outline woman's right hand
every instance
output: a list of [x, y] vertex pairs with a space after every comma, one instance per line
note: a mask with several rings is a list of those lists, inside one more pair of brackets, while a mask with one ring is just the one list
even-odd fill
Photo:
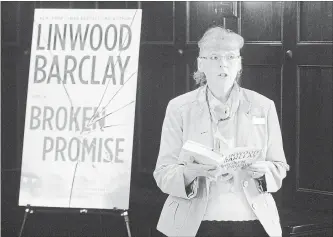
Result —
[[196, 163], [191, 163], [186, 163], [184, 170], [184, 172], [185, 186], [189, 185], [195, 178], [200, 177], [204, 177], [209, 178], [215, 180], [220, 176], [225, 173], [219, 166], [211, 165], [207, 165]]

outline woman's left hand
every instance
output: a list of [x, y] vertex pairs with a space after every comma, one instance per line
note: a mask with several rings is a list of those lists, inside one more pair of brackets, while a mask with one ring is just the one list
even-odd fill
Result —
[[251, 165], [243, 169], [248, 172], [248, 173], [251, 177], [256, 179], [261, 177], [267, 173], [269, 172], [269, 162], [271, 161], [256, 161]]

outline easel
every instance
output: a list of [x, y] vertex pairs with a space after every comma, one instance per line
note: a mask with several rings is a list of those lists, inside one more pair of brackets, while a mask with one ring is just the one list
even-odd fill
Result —
[[[124, 217], [124, 219], [127, 231], [128, 237], [132, 237], [130, 229], [129, 221], [128, 210], [113, 209], [109, 211], [102, 210], [84, 209], [72, 208], [70, 209], [66, 209], [66, 213], [70, 213], [89, 214], [87, 213], [96, 214], [113, 215], [117, 215], [116, 212], [120, 211], [121, 213], [120, 215]], [[23, 220], [18, 237], [22, 237], [23, 232], [28, 215], [31, 214], [38, 212], [43, 213], [64, 213], [64, 211], [60, 209], [52, 209], [40, 207], [36, 207], [34, 208], [29, 205], [25, 206], [25, 211]]]

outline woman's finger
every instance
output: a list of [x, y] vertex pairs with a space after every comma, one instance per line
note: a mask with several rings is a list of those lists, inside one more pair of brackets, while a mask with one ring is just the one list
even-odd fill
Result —
[[206, 171], [210, 170], [214, 170], [217, 169], [217, 166], [213, 165], [195, 164], [197, 163], [187, 163], [187, 167], [189, 168], [196, 169], [208, 170]]
[[255, 163], [247, 167], [249, 169], [263, 169], [265, 170], [269, 169], [269, 165], [266, 163], [257, 163], [259, 162]]
[[267, 167], [248, 167], [247, 170], [252, 171], [262, 171], [267, 169]]
[[267, 164], [263, 163], [254, 163], [249, 166], [247, 166], [253, 168], [262, 167], [267, 167]]
[[248, 171], [249, 174], [254, 173], [252, 172], [256, 172], [259, 173], [263, 175], [268, 172], [269, 172], [269, 168], [267, 167], [250, 167], [245, 171]]
[[249, 176], [251, 176], [253, 178], [259, 178], [263, 176], [264, 174], [265, 176], [265, 172], [252, 171], [248, 171]]

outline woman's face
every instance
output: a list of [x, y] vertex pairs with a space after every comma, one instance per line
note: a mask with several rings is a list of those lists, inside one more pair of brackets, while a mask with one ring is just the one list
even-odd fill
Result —
[[205, 73], [206, 77], [207, 83], [210, 89], [214, 90], [219, 89], [227, 91], [233, 84], [237, 76], [237, 73], [242, 69], [240, 54], [239, 50], [228, 51], [221, 49], [215, 50], [206, 50], [200, 51], [200, 55], [198, 59], [198, 67], [199, 71]]

